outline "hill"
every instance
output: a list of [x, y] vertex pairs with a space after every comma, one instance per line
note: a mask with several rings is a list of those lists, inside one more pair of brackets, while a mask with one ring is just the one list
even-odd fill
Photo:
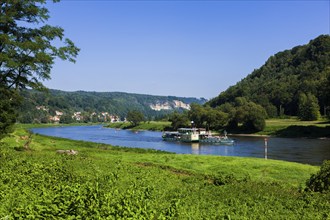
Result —
[[203, 98], [190, 98], [170, 96], [158, 96], [117, 92], [88, 92], [84, 91], [68, 92], [57, 90], [50, 90], [47, 92], [41, 92], [33, 90], [25, 90], [20, 93], [23, 97], [23, 103], [19, 110], [20, 114], [18, 121], [24, 123], [57, 121], [59, 120], [63, 122], [84, 121], [86, 122], [91, 121], [101, 121], [118, 120], [123, 119], [129, 110], [139, 110], [149, 119], [160, 117], [175, 110], [182, 111], [190, 108], [190, 104], [193, 103], [204, 104], [207, 100]]
[[266, 110], [269, 116], [272, 117], [284, 114], [289, 115], [297, 115], [298, 109], [298, 102], [300, 94], [311, 94], [316, 97], [320, 106], [321, 111], [324, 115], [328, 109], [329, 111], [330, 101], [330, 35], [321, 35], [305, 45], [295, 47], [291, 49], [280, 52], [269, 58], [264, 65], [254, 71], [235, 85], [230, 87], [225, 91], [219, 94], [219, 96], [209, 101], [209, 103], [213, 108], [227, 102], [233, 102], [236, 97], [244, 97], [254, 102], [263, 106]]

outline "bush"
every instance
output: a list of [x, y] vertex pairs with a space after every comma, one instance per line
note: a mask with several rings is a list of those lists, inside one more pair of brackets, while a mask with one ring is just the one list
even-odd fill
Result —
[[317, 174], [313, 174], [310, 179], [306, 181], [307, 188], [315, 192], [323, 192], [330, 191], [330, 160], [325, 160], [327, 161], [324, 161], [320, 169], [320, 170]]
[[316, 120], [320, 117], [320, 113], [319, 109], [320, 109], [317, 98], [313, 95], [309, 93], [307, 95], [303, 93], [301, 95], [300, 93], [298, 108], [298, 118], [304, 121], [311, 121]]

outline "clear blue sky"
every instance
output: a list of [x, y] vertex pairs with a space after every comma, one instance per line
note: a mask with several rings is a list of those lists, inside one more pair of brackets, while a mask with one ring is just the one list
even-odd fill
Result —
[[322, 34], [330, 34], [329, 0], [325, 1], [221, 1], [111, 1], [63, 0], [59, 3], [47, 3], [51, 17], [47, 23], [65, 28], [65, 36], [74, 41], [81, 51], [75, 64], [61, 61], [56, 62], [52, 71], [52, 79], [44, 83], [48, 88], [70, 91], [84, 90], [89, 91], [116, 91], [156, 95], [168, 95], [212, 98], [236, 83], [264, 64], [269, 57], [280, 51], [308, 43], [312, 39]]

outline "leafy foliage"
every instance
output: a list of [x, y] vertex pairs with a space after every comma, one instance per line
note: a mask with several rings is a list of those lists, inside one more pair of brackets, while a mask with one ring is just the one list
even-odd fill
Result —
[[194, 126], [201, 128], [205, 128], [208, 130], [216, 130], [229, 129], [231, 130], [239, 128], [239, 124], [242, 124], [241, 131], [262, 131], [265, 127], [265, 121], [267, 114], [262, 106], [256, 104], [250, 101], [247, 101], [246, 98], [241, 97], [237, 97], [234, 103], [226, 103], [217, 107], [218, 108], [213, 108], [207, 105], [203, 106], [196, 104], [192, 104], [190, 109], [187, 114], [183, 114], [179, 115], [178, 113], [172, 114], [168, 120], [172, 122], [171, 127], [172, 130], [176, 130], [180, 127], [186, 127], [190, 126], [190, 121], [192, 121]]
[[178, 130], [178, 128], [187, 127], [191, 126], [190, 121], [186, 113], [183, 113], [181, 114], [177, 112], [173, 112], [169, 117], [169, 120], [171, 123], [170, 129], [173, 130]]
[[223, 112], [219, 109], [215, 109], [208, 106], [203, 106], [195, 104], [191, 105], [191, 109], [188, 113], [188, 116], [191, 121], [193, 121], [196, 127], [204, 127], [208, 129], [214, 129], [218, 130], [224, 128], [227, 124], [229, 119], [227, 113]]
[[330, 105], [329, 99], [330, 93], [329, 94], [330, 48], [330, 35], [322, 35], [310, 41], [307, 45], [294, 47], [290, 50], [286, 50], [278, 53], [270, 57], [263, 66], [255, 70], [244, 79], [239, 82], [235, 85], [230, 87], [225, 91], [219, 94], [219, 96], [209, 101], [209, 104], [213, 107], [221, 105], [227, 102], [234, 102], [236, 97], [244, 97], [248, 100], [252, 101], [264, 107], [270, 117], [283, 114], [292, 115], [297, 115], [298, 111], [298, 104], [299, 94], [303, 93], [307, 94], [309, 93], [317, 98], [319, 104], [324, 114]]
[[311, 121], [316, 120], [320, 117], [320, 113], [319, 111], [320, 107], [319, 107], [317, 98], [313, 95], [309, 93], [307, 95], [303, 93], [301, 93], [298, 102], [298, 117], [302, 120]]
[[307, 182], [306, 184], [308, 188], [309, 189], [315, 192], [325, 192], [329, 191], [330, 193], [330, 160], [325, 160], [327, 161], [324, 161], [320, 169], [320, 170], [317, 174], [313, 174]]
[[[18, 152], [13, 150], [11, 146], [0, 148], [0, 218], [11, 219], [167, 219], [264, 219], [275, 219], [284, 217], [290, 219], [328, 219], [330, 207], [329, 203], [330, 195], [326, 192], [322, 194], [300, 190], [298, 187], [310, 173], [316, 171], [315, 167], [300, 164], [258, 159], [185, 155], [178, 155], [140, 149], [128, 149], [84, 142], [38, 136], [34, 136], [32, 143], [34, 150], [29, 152]], [[73, 147], [80, 152], [75, 156], [56, 154], [54, 150]], [[291, 185], [294, 181], [295, 186]]]
[[[40, 122], [45, 115], [54, 115], [56, 110], [64, 113], [65, 121], [70, 121], [70, 118], [65, 116], [69, 116], [76, 112], [82, 112], [88, 121], [96, 122], [98, 118], [92, 118], [91, 115], [94, 112], [98, 113], [105, 112], [116, 115], [123, 119], [130, 110], [137, 110], [143, 113], [148, 120], [158, 119], [171, 112], [167, 110], [155, 111], [150, 108], [150, 104], [161, 103], [171, 103], [175, 100], [181, 101], [187, 104], [196, 103], [202, 104], [206, 102], [206, 99], [189, 98], [166, 96], [156, 96], [139, 94], [135, 94], [116, 92], [87, 92], [83, 91], [71, 92], [67, 92], [56, 90], [50, 90], [46, 93], [33, 90], [25, 90], [20, 93], [24, 98], [21, 108], [19, 110], [20, 114], [19, 115], [18, 121], [25, 123], [32, 123], [36, 119]], [[37, 110], [35, 106], [45, 106], [49, 109], [48, 112]], [[177, 111], [184, 111], [178, 108]]]
[[255, 104], [254, 102], [248, 101], [245, 98], [239, 97], [235, 99], [235, 108], [236, 106], [235, 112], [235, 116], [232, 120], [236, 123], [242, 123], [244, 128], [247, 130], [260, 131], [264, 129], [265, 127], [265, 119], [267, 115], [267, 114], [262, 106]]
[[[1, 75], [0, 80], [1, 84], [6, 86], [6, 88], [23, 88], [27, 87], [38, 88], [42, 87], [40, 80], [50, 79], [50, 71], [56, 57], [74, 62], [79, 50], [70, 39], [63, 39], [64, 35], [64, 31], [62, 28], [48, 25], [41, 26], [49, 17], [49, 11], [42, 5], [47, 2], [44, 0], [34, 0], [32, 1], [2, 1], [0, 4], [0, 34], [1, 44], [0, 48], [1, 56], [0, 69]], [[57, 47], [53, 42], [56, 41], [60, 42], [64, 40], [64, 46]]]
[[[50, 72], [55, 59], [57, 58], [74, 62], [79, 50], [70, 39], [64, 39], [64, 31], [62, 28], [48, 25], [43, 25], [49, 17], [49, 11], [42, 5], [46, 4], [46, 0], [35, 0], [27, 1], [1, 1], [0, 4], [0, 94], [1, 115], [0, 122], [0, 138], [10, 131], [11, 125], [16, 121], [13, 119], [17, 117], [16, 111], [18, 102], [15, 101], [18, 97], [17, 91], [12, 91], [27, 87], [38, 89], [43, 89], [42, 80], [50, 79]], [[63, 41], [63, 46], [56, 46], [62, 43]], [[26, 120], [30, 117], [29, 115], [24, 119]]]
[[127, 113], [126, 119], [130, 122], [131, 122], [133, 126], [136, 126], [145, 119], [143, 114], [139, 111], [135, 110], [132, 110]]
[[20, 99], [16, 91], [12, 90], [8, 90], [6, 89], [0, 88], [0, 141], [7, 134], [11, 132], [13, 127], [13, 125], [16, 121], [17, 114], [16, 111], [15, 111], [20, 102]]

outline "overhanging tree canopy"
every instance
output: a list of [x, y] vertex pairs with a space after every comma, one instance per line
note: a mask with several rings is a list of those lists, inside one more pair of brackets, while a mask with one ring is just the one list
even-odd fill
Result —
[[[74, 62], [79, 50], [72, 41], [64, 37], [64, 31], [62, 28], [43, 24], [49, 19], [49, 12], [45, 5], [47, 0], [0, 0], [0, 89], [1, 93], [0, 106], [2, 106], [0, 110], [0, 138], [10, 131], [10, 127], [15, 121], [15, 108], [18, 104], [17, 89], [29, 87], [30, 88], [40, 89], [44, 88], [42, 81], [50, 78], [50, 72], [56, 58], [69, 61]], [[53, 2], [58, 2], [58, 0], [53, 0]]]
[[[48, 25], [42, 25], [49, 19], [49, 13], [48, 9], [44, 7], [46, 0], [6, 0], [0, 2], [0, 85], [6, 89], [30, 87], [33, 88], [44, 88], [40, 81], [50, 79], [50, 72], [55, 59], [58, 58], [74, 62], [79, 50], [72, 41], [64, 37], [64, 31], [62, 28]], [[60, 42], [63, 46], [56, 46]]]

